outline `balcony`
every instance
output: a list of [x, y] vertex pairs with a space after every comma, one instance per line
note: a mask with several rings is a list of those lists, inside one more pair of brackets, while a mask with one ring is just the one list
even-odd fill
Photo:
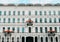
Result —
[[55, 36], [55, 31], [50, 30], [49, 32], [48, 30], [48, 36]]

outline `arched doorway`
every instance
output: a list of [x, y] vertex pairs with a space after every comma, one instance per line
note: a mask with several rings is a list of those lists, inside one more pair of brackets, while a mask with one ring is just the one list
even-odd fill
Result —
[[33, 37], [26, 37], [26, 42], [33, 42]]

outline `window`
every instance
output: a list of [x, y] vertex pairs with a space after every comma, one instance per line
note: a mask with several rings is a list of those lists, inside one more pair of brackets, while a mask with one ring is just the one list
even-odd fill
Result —
[[15, 23], [15, 18], [13, 18], [13, 23]]
[[22, 15], [25, 15], [25, 11], [22, 11]]
[[44, 15], [46, 15], [46, 11], [44, 11]]
[[56, 23], [56, 18], [54, 18], [54, 23]]
[[1, 17], [0, 19], [0, 24], [1, 22]]
[[22, 33], [24, 33], [24, 27], [22, 27]]
[[59, 24], [60, 22], [60, 17], [59, 19]]
[[56, 13], [57, 12], [53, 11], [53, 14], [56, 15]]
[[11, 11], [9, 11], [9, 15], [11, 15]]
[[50, 27], [50, 30], [52, 30], [52, 27]]
[[0, 11], [0, 15], [2, 15], [2, 11]]
[[12, 42], [14, 42], [14, 37], [12, 37]]
[[41, 42], [43, 42], [43, 37], [41, 37]]
[[38, 27], [35, 27], [35, 32], [38, 33]]
[[7, 42], [9, 42], [9, 38], [7, 38]]
[[17, 22], [20, 23], [20, 18], [18, 18]]
[[29, 33], [31, 33], [31, 27], [29, 27]]
[[45, 21], [46, 24], [47, 22], [47, 18], [46, 17], [44, 21]]
[[15, 27], [12, 27], [12, 31], [14, 32], [15, 31]]
[[40, 18], [40, 23], [42, 23], [42, 18]]
[[10, 23], [10, 18], [8, 18], [8, 23]]
[[4, 19], [3, 17], [3, 23], [7, 22], [6, 21], [5, 17]]
[[19, 37], [17, 37], [17, 42], [19, 42]]
[[43, 33], [42, 28], [41, 26], [40, 29], [40, 33]]
[[48, 42], [48, 37], [45, 38], [46, 42]]
[[20, 15], [20, 11], [18, 11], [18, 15]]
[[55, 31], [57, 34], [57, 27], [55, 27]]
[[40, 11], [40, 15], [42, 15], [42, 11]]
[[8, 27], [8, 30], [10, 30], [10, 27]]
[[52, 23], [52, 20], [53, 19], [49, 18], [49, 23]]
[[6, 15], [6, 11], [4, 11], [4, 15]]
[[49, 32], [47, 31], [47, 27], [45, 27], [45, 33]]
[[56, 37], [56, 42], [58, 42], [58, 37]]
[[29, 15], [31, 15], [31, 11], [29, 11]]
[[20, 30], [18, 26], [17, 31], [18, 34]]
[[49, 15], [51, 15], [51, 11], [49, 11]]
[[39, 22], [38, 21], [36, 17], [35, 19], [35, 23]]
[[15, 15], [15, 11], [13, 11], [13, 15]]
[[58, 15], [60, 15], [60, 11], [58, 11]]
[[4, 42], [4, 37], [2, 37], [2, 42]]
[[37, 11], [35, 11], [35, 15], [37, 15]]
[[5, 27], [3, 27], [3, 33], [5, 31]]
[[51, 37], [51, 42], [53, 42], [53, 37]]
[[59, 33], [60, 31], [60, 26], [59, 28]]
[[24, 23], [24, 18], [22, 18], [22, 22]]

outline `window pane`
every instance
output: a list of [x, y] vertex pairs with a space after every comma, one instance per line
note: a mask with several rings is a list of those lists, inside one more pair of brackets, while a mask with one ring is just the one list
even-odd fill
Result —
[[37, 15], [37, 11], [35, 11], [35, 15]]
[[22, 33], [24, 33], [24, 26], [22, 29]]
[[2, 11], [0, 11], [0, 15], [2, 15]]
[[42, 11], [40, 11], [40, 15], [42, 15]]
[[42, 31], [42, 27], [40, 27], [40, 33], [44, 32]]
[[35, 32], [38, 33], [38, 27], [35, 27]]
[[4, 11], [4, 15], [6, 15], [6, 11]]
[[31, 11], [29, 11], [29, 15], [31, 15]]

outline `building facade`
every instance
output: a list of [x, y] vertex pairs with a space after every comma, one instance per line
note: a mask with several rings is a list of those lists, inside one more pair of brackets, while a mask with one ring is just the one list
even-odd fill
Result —
[[35, 5], [29, 4], [30, 5], [26, 4], [28, 5], [21, 4], [23, 5], [19, 4], [21, 5], [15, 5], [11, 4], [13, 5], [10, 4], [8, 5], [0, 5], [0, 42], [60, 42], [60, 6], [54, 5], [38, 5], [40, 4]]

